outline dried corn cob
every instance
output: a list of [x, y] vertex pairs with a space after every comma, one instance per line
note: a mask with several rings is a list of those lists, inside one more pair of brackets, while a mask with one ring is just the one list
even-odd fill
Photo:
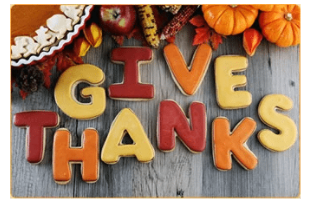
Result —
[[163, 10], [167, 12], [170, 12], [175, 15], [176, 14], [177, 14], [181, 7], [181, 5], [160, 5], [159, 7]]
[[186, 6], [181, 9], [180, 9], [179, 13], [175, 15], [171, 21], [163, 28], [161, 36], [161, 39], [166, 39], [175, 35], [176, 33], [182, 29], [184, 25], [185, 25], [196, 10], [198, 6], [194, 5], [190, 6]]
[[146, 40], [152, 47], [157, 48], [159, 45], [159, 37], [157, 31], [157, 27], [155, 19], [153, 13], [152, 8], [148, 5], [138, 5], [137, 7], [138, 11], [138, 15], [140, 19], [141, 25], [143, 29], [144, 35]]

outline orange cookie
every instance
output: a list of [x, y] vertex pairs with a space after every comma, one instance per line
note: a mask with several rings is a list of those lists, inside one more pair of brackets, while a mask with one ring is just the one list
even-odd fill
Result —
[[181, 53], [179, 49], [175, 44], [171, 43], [164, 47], [164, 53], [165, 59], [169, 67], [172, 76], [176, 84], [182, 92], [184, 94], [188, 96], [195, 94], [199, 87], [205, 75], [209, 65], [212, 55], [212, 51], [211, 47], [207, 44], [203, 44], [199, 45], [197, 49], [191, 62], [191, 67], [187, 66], [184, 58]]
[[72, 170], [72, 164], [81, 164], [81, 170], [82, 178], [85, 182], [92, 183], [97, 181], [99, 176], [99, 139], [97, 130], [90, 128], [86, 129], [83, 133], [81, 139], [82, 147], [71, 147], [71, 135], [69, 131], [65, 128], [61, 128], [56, 131], [54, 136], [53, 151], [53, 177], [55, 181], [59, 184], [65, 184], [69, 182], [71, 178]]
[[230, 130], [230, 124], [227, 118], [223, 117], [218, 117], [213, 121], [212, 128], [212, 141], [213, 155], [214, 163], [217, 169], [225, 171], [231, 169], [232, 165], [231, 154], [233, 154], [236, 160], [247, 170], [254, 169], [257, 165], [257, 157], [249, 149], [246, 143], [248, 139], [256, 129], [256, 122], [251, 118], [247, 117], [242, 120], [237, 125], [231, 133]]

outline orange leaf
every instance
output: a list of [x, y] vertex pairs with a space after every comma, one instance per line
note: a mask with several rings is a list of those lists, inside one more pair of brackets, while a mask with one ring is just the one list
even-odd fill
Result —
[[195, 37], [194, 35], [193, 45], [198, 45], [204, 43], [208, 43], [210, 39], [210, 28], [206, 26], [207, 27], [203, 27], [197, 28], [195, 29], [196, 33]]
[[191, 19], [189, 21], [191, 24], [197, 27], [207, 26], [207, 24], [205, 20], [202, 15], [197, 15], [195, 16]]
[[256, 50], [256, 49], [261, 42], [263, 38], [262, 34], [255, 29], [251, 28], [246, 30], [245, 30], [243, 34], [243, 46], [248, 55], [253, 56]]
[[219, 45], [220, 44], [224, 41], [222, 41], [222, 36], [219, 34], [213, 31], [212, 32], [210, 39], [210, 42], [213, 50], [217, 50], [217, 49]]

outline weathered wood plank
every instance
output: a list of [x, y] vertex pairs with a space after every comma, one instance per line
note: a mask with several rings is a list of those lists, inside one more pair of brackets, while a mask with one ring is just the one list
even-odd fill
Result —
[[[284, 152], [278, 153], [271, 152], [261, 146], [256, 137], [258, 131], [268, 127], [263, 124], [258, 117], [257, 112], [258, 103], [266, 94], [279, 93], [289, 96], [294, 101], [294, 108], [290, 111], [284, 113], [289, 115], [299, 127], [299, 47], [280, 48], [263, 40], [254, 57], [248, 57], [249, 65], [246, 71], [241, 73], [247, 75], [248, 83], [245, 89], [251, 92], [253, 99], [253, 104], [245, 109], [230, 110], [221, 110], [216, 103], [215, 83], [213, 65], [215, 58], [221, 55], [245, 55], [242, 45], [241, 36], [227, 37], [217, 51], [214, 51], [209, 69], [198, 91], [194, 96], [186, 97], [179, 90], [173, 81], [163, 56], [162, 48], [167, 43], [163, 42], [159, 49], [154, 51], [154, 60], [149, 64], [141, 65], [141, 79], [143, 83], [152, 83], [155, 88], [155, 98], [149, 101], [137, 102], [111, 100], [107, 97], [107, 107], [103, 115], [93, 120], [84, 121], [71, 119], [58, 109], [54, 101], [53, 90], [58, 74], [55, 73], [51, 89], [42, 89], [37, 93], [30, 96], [24, 101], [19, 97], [17, 90], [12, 93], [12, 115], [20, 111], [41, 109], [57, 111], [61, 118], [60, 127], [66, 127], [71, 131], [74, 146], [80, 145], [80, 137], [84, 129], [88, 127], [96, 128], [99, 132], [101, 149], [109, 130], [111, 123], [120, 110], [126, 107], [131, 108], [141, 121], [146, 132], [155, 150], [155, 158], [152, 162], [147, 164], [138, 162], [135, 158], [123, 158], [115, 165], [100, 164], [100, 178], [95, 184], [84, 183], [81, 178], [79, 164], [73, 168], [73, 176], [71, 182], [66, 185], [58, 185], [53, 181], [51, 159], [53, 133], [56, 129], [48, 130], [45, 157], [42, 163], [38, 165], [30, 165], [25, 159], [25, 130], [12, 126], [12, 195], [16, 197], [271, 197], [289, 197], [297, 196], [299, 192], [299, 138], [292, 148]], [[165, 153], [157, 149], [156, 134], [157, 109], [160, 101], [166, 99], [172, 99], [179, 103], [186, 113], [191, 101], [201, 101], [206, 105], [208, 126], [207, 146], [204, 152], [197, 154], [190, 153], [180, 141], [176, 141], [176, 148], [173, 152]], [[225, 116], [230, 120], [233, 128], [242, 119], [247, 116], [252, 117], [257, 123], [257, 129], [247, 142], [250, 148], [259, 159], [258, 167], [250, 172], [245, 170], [233, 159], [233, 169], [227, 172], [218, 171], [213, 165], [211, 138], [211, 122], [218, 116]], [[117, 47], [110, 37], [106, 35], [102, 45], [98, 48], [92, 48], [84, 59], [86, 63], [90, 63], [103, 69], [107, 79], [103, 85], [106, 90], [110, 84], [121, 82], [123, 78], [123, 65], [114, 64], [108, 59], [112, 48]], [[186, 62], [190, 62], [196, 47], [192, 47], [193, 28], [188, 24], [177, 36], [175, 41], [185, 58]], [[140, 42], [133, 40], [127, 40], [124, 46], [139, 46]]]

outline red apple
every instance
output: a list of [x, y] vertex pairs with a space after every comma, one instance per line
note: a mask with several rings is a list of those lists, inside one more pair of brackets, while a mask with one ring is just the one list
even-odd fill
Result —
[[136, 11], [134, 7], [135, 6], [127, 5], [102, 5], [100, 9], [100, 21], [102, 26], [104, 30], [112, 34], [113, 35], [125, 35], [129, 33], [133, 28], [135, 24], [136, 18]]

